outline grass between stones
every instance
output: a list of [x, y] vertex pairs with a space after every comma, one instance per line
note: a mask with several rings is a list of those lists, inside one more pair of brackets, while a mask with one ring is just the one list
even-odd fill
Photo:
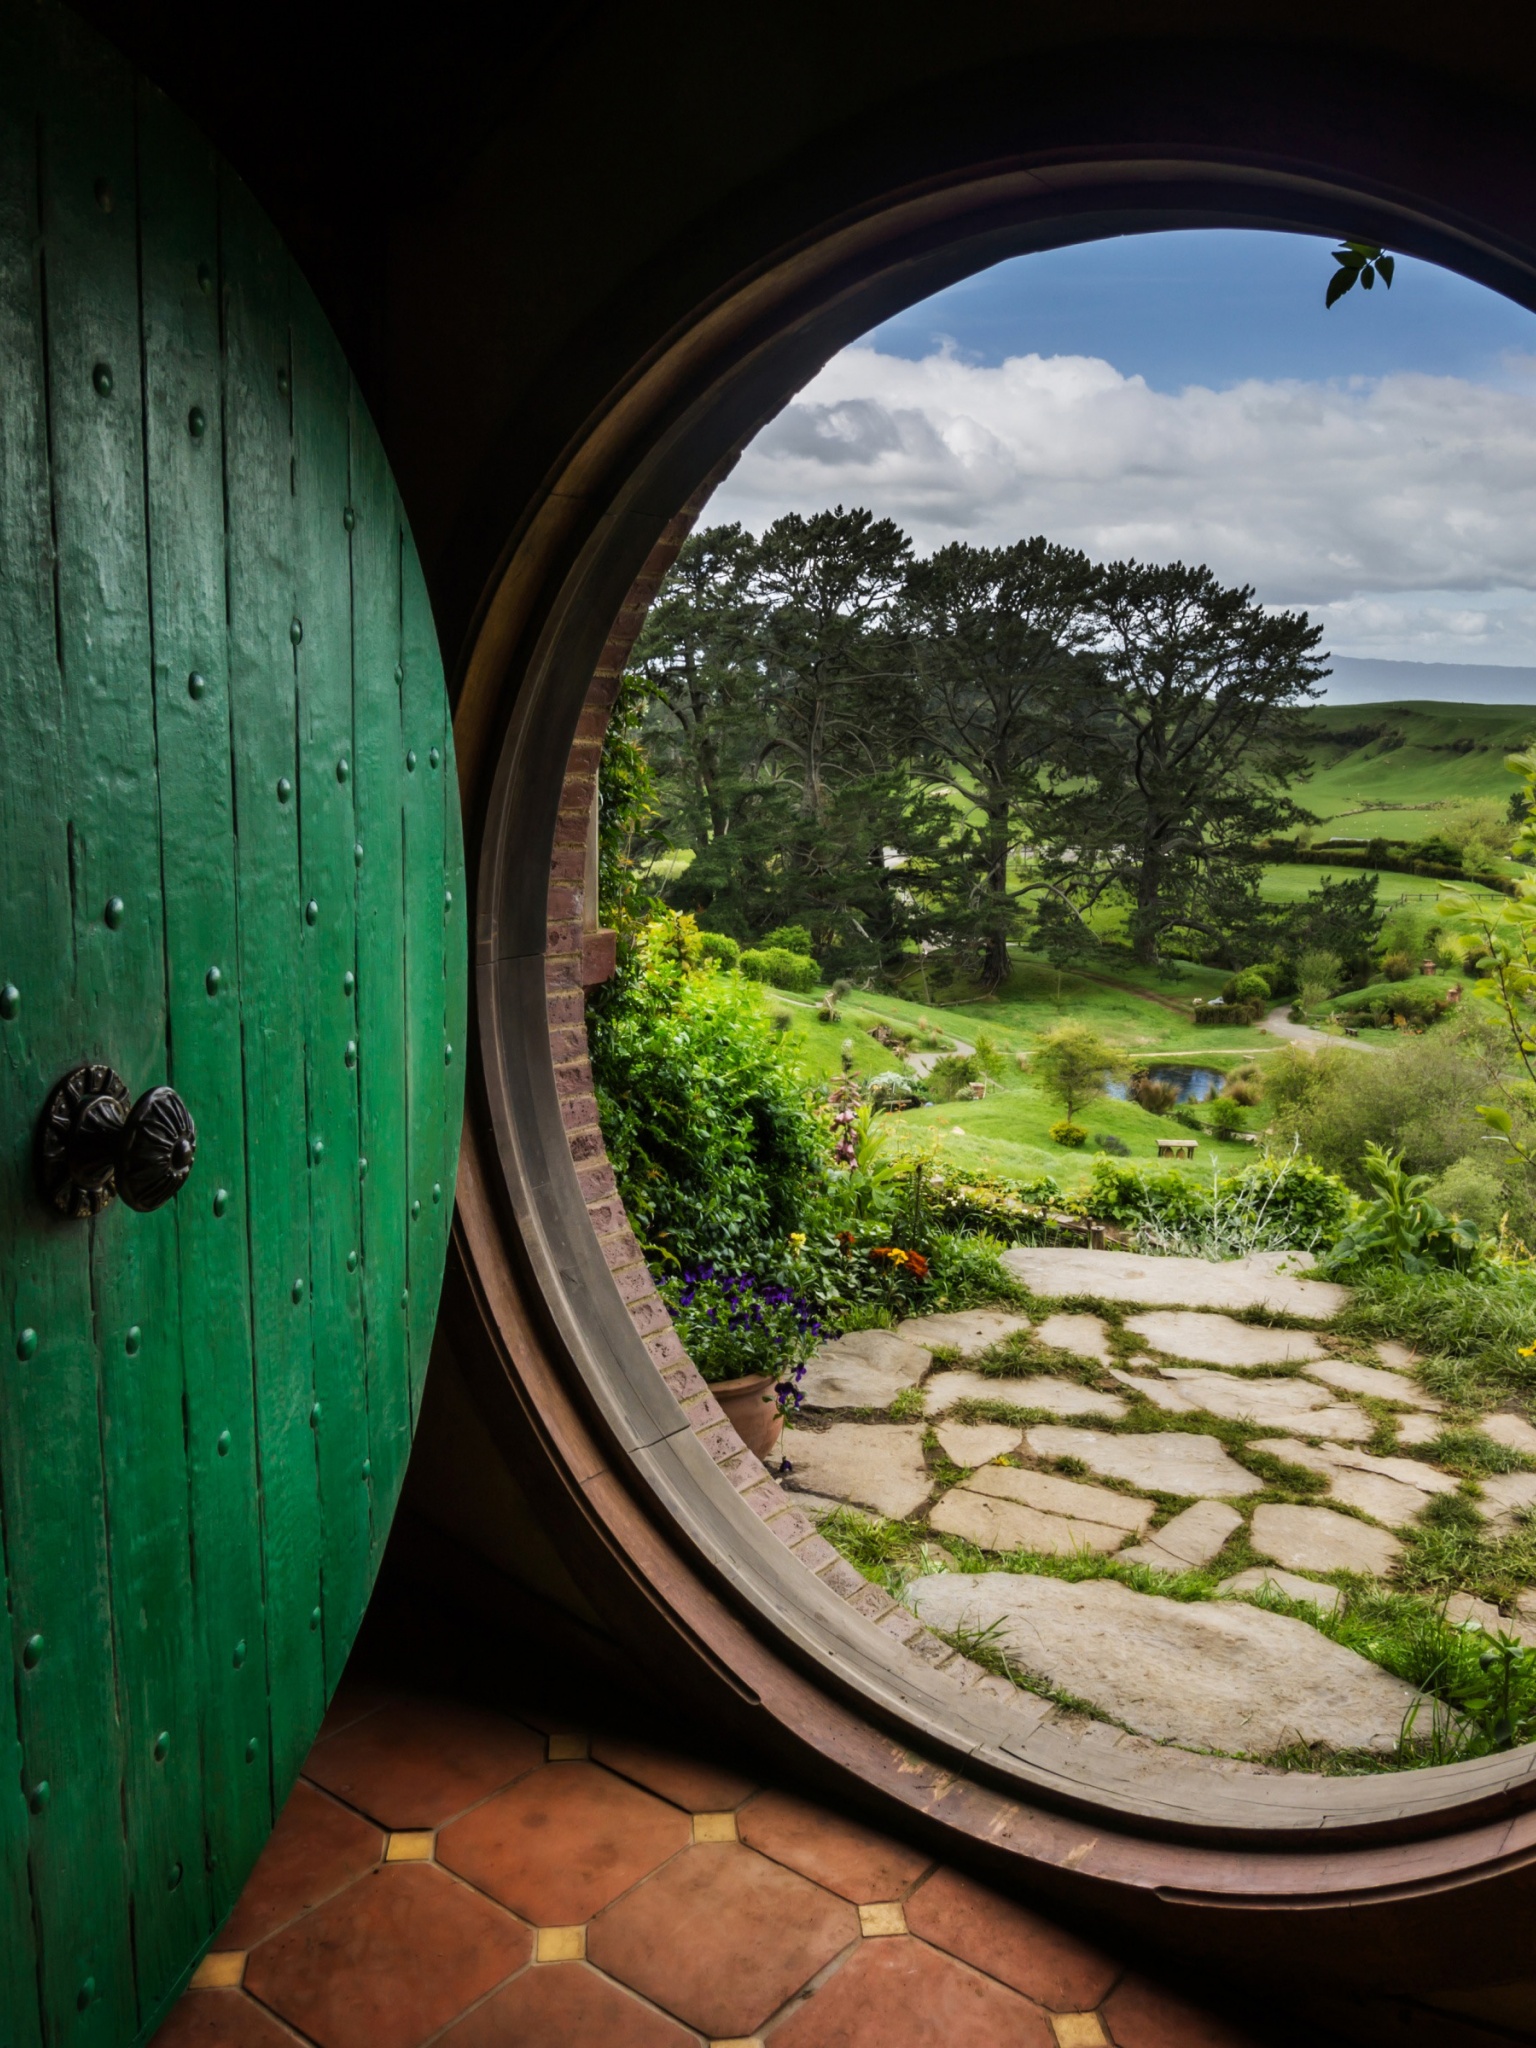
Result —
[[[1247, 1603], [1302, 1622], [1407, 1682], [1421, 1692], [1426, 1708], [1407, 1719], [1394, 1752], [1334, 1751], [1299, 1744], [1244, 1759], [1287, 1770], [1343, 1776], [1419, 1768], [1487, 1753], [1496, 1746], [1472, 1720], [1454, 1728], [1450, 1717], [1475, 1687], [1487, 1636], [1447, 1623], [1443, 1607], [1451, 1582], [1419, 1589], [1440, 1596], [1427, 1599], [1356, 1574], [1336, 1573], [1323, 1582], [1339, 1588], [1345, 1599], [1333, 1615], [1269, 1589], [1241, 1596]], [[844, 1507], [822, 1522], [822, 1532], [860, 1572], [898, 1599], [915, 1578], [942, 1571], [976, 1574], [1000, 1570], [1048, 1576], [1072, 1583], [1107, 1577], [1137, 1592], [1189, 1602], [1217, 1599], [1220, 1581], [1248, 1567], [1269, 1562], [1252, 1549], [1245, 1528], [1235, 1533], [1210, 1566], [1171, 1575], [1087, 1551], [1066, 1557], [1021, 1551], [993, 1556], [960, 1537], [937, 1535], [909, 1522], [891, 1522]], [[1063, 1710], [1124, 1728], [1128, 1725], [1013, 1659], [999, 1639], [1002, 1623], [938, 1634], [975, 1662]], [[1535, 1531], [1480, 1546], [1490, 1554], [1521, 1550], [1536, 1569]], [[1536, 1678], [1526, 1681], [1527, 1711], [1536, 1710]]]
[[[1536, 1583], [1536, 1516], [1509, 1534], [1490, 1535], [1478, 1512], [1479, 1481], [1490, 1475], [1536, 1469], [1536, 1460], [1482, 1435], [1474, 1423], [1498, 1401], [1536, 1393], [1536, 1360], [1519, 1356], [1522, 1345], [1536, 1345], [1536, 1274], [1513, 1308], [1507, 1291], [1392, 1276], [1359, 1289], [1350, 1308], [1328, 1328], [1330, 1350], [1374, 1364], [1373, 1340], [1403, 1338], [1428, 1353], [1415, 1375], [1449, 1410], [1435, 1439], [1417, 1446], [1397, 1442], [1398, 1408], [1373, 1396], [1354, 1397], [1373, 1420], [1372, 1453], [1417, 1458], [1459, 1477], [1459, 1491], [1430, 1497], [1418, 1521], [1395, 1531], [1404, 1546], [1390, 1585], [1343, 1572], [1323, 1580], [1345, 1596], [1335, 1615], [1272, 1591], [1243, 1596], [1256, 1605], [1301, 1621], [1418, 1688], [1426, 1708], [1409, 1716], [1394, 1754], [1327, 1753], [1300, 1745], [1253, 1760], [1284, 1769], [1340, 1774], [1422, 1767], [1502, 1747], [1474, 1701], [1487, 1637], [1446, 1623], [1444, 1602], [1455, 1591], [1503, 1605]], [[1326, 1477], [1254, 1448], [1256, 1440], [1284, 1434], [1311, 1441], [1303, 1415], [1282, 1425], [1167, 1412], [1113, 1378], [1104, 1364], [1043, 1345], [1033, 1333], [1018, 1333], [979, 1358], [935, 1351], [935, 1370], [957, 1365], [998, 1382], [997, 1398], [957, 1403], [949, 1420], [1001, 1422], [1022, 1428], [1061, 1421], [1060, 1416], [1007, 1400], [1008, 1381], [1044, 1372], [1117, 1397], [1128, 1405], [1119, 1419], [1081, 1419], [1103, 1434], [1199, 1433], [1214, 1437], [1263, 1484], [1263, 1491], [1233, 1503], [1246, 1518], [1207, 1567], [1170, 1575], [1105, 1554], [984, 1553], [966, 1540], [842, 1507], [822, 1524], [823, 1532], [860, 1571], [898, 1598], [915, 1577], [936, 1571], [1033, 1573], [1070, 1581], [1110, 1577], [1138, 1592], [1189, 1602], [1216, 1598], [1219, 1582], [1247, 1568], [1269, 1564], [1251, 1544], [1247, 1516], [1263, 1503], [1317, 1505], [1370, 1524], [1365, 1513], [1328, 1495]], [[1125, 1725], [1010, 1659], [992, 1626], [947, 1637], [969, 1657], [1067, 1712]], [[1041, 1302], [1018, 1288], [1008, 1302], [1038, 1320], [1050, 1312], [1098, 1315], [1117, 1365], [1146, 1355], [1147, 1347], [1123, 1326], [1130, 1309], [1089, 1295]], [[1078, 1458], [998, 1460], [1050, 1471], [1155, 1502], [1154, 1531], [1191, 1501], [1094, 1473]], [[936, 1495], [972, 1476], [948, 1459], [932, 1425], [923, 1440]], [[923, 1390], [912, 1387], [870, 1421], [922, 1419]], [[1248, 1310], [1234, 1319], [1267, 1327], [1317, 1327], [1301, 1319]], [[1279, 1365], [1226, 1373], [1233, 1378], [1305, 1377], [1305, 1367]], [[1536, 1718], [1535, 1669], [1520, 1678], [1525, 1715]]]

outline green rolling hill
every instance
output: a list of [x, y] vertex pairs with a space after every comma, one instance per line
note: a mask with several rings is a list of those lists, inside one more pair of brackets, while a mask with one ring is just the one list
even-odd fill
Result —
[[1297, 799], [1343, 837], [1427, 838], [1436, 828], [1436, 811], [1476, 798], [1494, 798], [1503, 805], [1518, 785], [1503, 763], [1507, 754], [1536, 743], [1536, 706], [1402, 701], [1320, 707], [1308, 714], [1314, 773], [1296, 792]]

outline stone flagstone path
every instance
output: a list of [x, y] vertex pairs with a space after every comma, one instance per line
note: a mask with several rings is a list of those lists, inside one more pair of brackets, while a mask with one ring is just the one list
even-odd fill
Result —
[[1091, 1700], [1140, 1734], [1227, 1751], [1272, 1752], [1291, 1742], [1390, 1750], [1414, 1696], [1412, 1687], [1318, 1633], [1306, 1623], [1232, 1600], [1188, 1603], [1137, 1593], [1108, 1578], [1074, 1583], [1033, 1574], [948, 1574], [919, 1579], [909, 1591], [909, 1602], [929, 1627], [949, 1630], [1000, 1619], [999, 1639], [1020, 1665], [1047, 1673], [1053, 1685]]
[[[1410, 1534], [1438, 1500], [1461, 1493], [1495, 1538], [1519, 1528], [1536, 1503], [1536, 1427], [1522, 1415], [1458, 1416], [1534, 1468], [1484, 1476], [1473, 1489], [1423, 1454], [1445, 1427], [1446, 1407], [1419, 1383], [1416, 1355], [1398, 1343], [1354, 1344], [1329, 1327], [1349, 1301], [1348, 1289], [1306, 1278], [1303, 1260], [1270, 1254], [1224, 1263], [1065, 1248], [1016, 1248], [1004, 1262], [1038, 1299], [1066, 1304], [1038, 1321], [1006, 1308], [912, 1318], [894, 1329], [856, 1332], [823, 1346], [806, 1368], [803, 1416], [785, 1436], [785, 1484], [820, 1520], [844, 1505], [934, 1536], [904, 1597], [933, 1629], [978, 1631], [1033, 1681], [1156, 1741], [1256, 1757], [1296, 1742], [1346, 1749], [1393, 1748], [1412, 1689], [1315, 1627], [1365, 1580], [1390, 1585]], [[1508, 1614], [1466, 1592], [1454, 1595], [1448, 1619], [1536, 1638], [1536, 1591]], [[1140, 1568], [1136, 1585], [1102, 1573], [1068, 1580], [1049, 1565], [1076, 1557]], [[1171, 1598], [1151, 1587], [1200, 1571], [1212, 1597]], [[959, 1569], [978, 1556], [999, 1560], [996, 1569]]]

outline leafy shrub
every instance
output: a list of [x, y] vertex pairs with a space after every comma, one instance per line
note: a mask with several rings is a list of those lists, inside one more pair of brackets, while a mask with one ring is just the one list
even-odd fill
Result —
[[[1047, 1231], [1040, 1211], [1059, 1208], [1064, 1200], [1059, 1183], [1049, 1175], [1023, 1183], [996, 1176], [963, 1173], [935, 1162], [914, 1170], [914, 1179], [920, 1174], [920, 1197], [935, 1227], [988, 1234], [1006, 1244], [1039, 1244]], [[920, 1227], [911, 1234], [921, 1235]]]
[[1018, 1296], [1017, 1284], [1011, 1281], [999, 1261], [1004, 1243], [987, 1233], [970, 1230], [963, 1232], [938, 1232], [932, 1239], [929, 1277], [934, 1306], [954, 1310], [983, 1305]]
[[1493, 1235], [1506, 1208], [1505, 1192], [1499, 1178], [1485, 1159], [1468, 1156], [1454, 1162], [1428, 1185], [1426, 1196], [1438, 1207], [1453, 1217], [1464, 1217], [1482, 1234]]
[[1386, 954], [1381, 963], [1383, 978], [1390, 982], [1400, 982], [1408, 980], [1414, 971], [1413, 963], [1407, 953], [1399, 951]]
[[1311, 1051], [1287, 1045], [1266, 1063], [1266, 1098], [1275, 1132], [1285, 1141], [1295, 1141], [1322, 1166], [1346, 1179], [1360, 1194], [1371, 1189], [1361, 1167], [1367, 1141], [1373, 1138], [1399, 1154], [1409, 1171], [1436, 1174], [1482, 1147], [1482, 1129], [1474, 1105], [1487, 1099], [1491, 1080], [1478, 1034], [1458, 1029], [1454, 1036], [1443, 1032], [1404, 1040], [1387, 1052], [1367, 1057], [1343, 1044]]
[[803, 992], [815, 988], [820, 978], [819, 971], [814, 960], [781, 948], [763, 948], [743, 950], [738, 963], [741, 974], [748, 980], [765, 983], [793, 992]]
[[1178, 1105], [1180, 1090], [1175, 1084], [1156, 1078], [1148, 1069], [1136, 1071], [1129, 1084], [1128, 1095], [1144, 1110], [1155, 1115], [1166, 1115]]
[[1129, 1156], [1130, 1148], [1120, 1136], [1110, 1133], [1095, 1134], [1093, 1142], [1096, 1148], [1103, 1153], [1116, 1156]]
[[1089, 1216], [1117, 1223], [1131, 1224], [1157, 1217], [1168, 1221], [1195, 1220], [1204, 1214], [1209, 1200], [1195, 1178], [1166, 1168], [1149, 1170], [1121, 1165], [1106, 1157], [1095, 1159], [1084, 1204]]
[[1273, 992], [1271, 983], [1259, 968], [1250, 968], [1244, 970], [1224, 983], [1221, 993], [1226, 1003], [1268, 1002]]
[[1278, 1000], [1294, 994], [1297, 984], [1294, 965], [1289, 960], [1277, 960], [1258, 964], [1252, 971], [1260, 975], [1266, 983], [1272, 1000]]
[[1348, 1187], [1301, 1155], [1254, 1160], [1233, 1175], [1214, 1168], [1209, 1185], [1168, 1169], [1145, 1171], [1102, 1158], [1095, 1161], [1085, 1205], [1090, 1215], [1130, 1226], [1140, 1249], [1179, 1255], [1228, 1258], [1263, 1250], [1314, 1250], [1331, 1242], [1345, 1224], [1351, 1204]]
[[1410, 904], [1394, 907], [1384, 923], [1375, 950], [1383, 957], [1400, 953], [1405, 957], [1410, 972], [1415, 970], [1422, 959], [1434, 956], [1441, 933], [1441, 925], [1437, 914]]
[[1001, 1079], [1008, 1069], [1009, 1063], [1007, 1056], [985, 1032], [977, 1031], [974, 1057], [982, 1071], [988, 1078]]
[[1405, 1173], [1399, 1158], [1368, 1140], [1362, 1168], [1377, 1194], [1348, 1225], [1324, 1264], [1329, 1272], [1345, 1272], [1376, 1264], [1392, 1265], [1407, 1273], [1422, 1273], [1438, 1267], [1467, 1273], [1480, 1261], [1477, 1229], [1466, 1221], [1448, 1218], [1428, 1197], [1429, 1176]]
[[742, 950], [738, 942], [726, 934], [702, 930], [699, 935], [699, 950], [702, 958], [713, 962], [725, 969], [734, 968], [740, 960]]
[[1416, 849], [1417, 861], [1434, 866], [1457, 868], [1463, 867], [1463, 849], [1439, 834], [1434, 834], [1419, 842]]
[[1261, 999], [1238, 1003], [1229, 1003], [1222, 1000], [1206, 1001], [1196, 997], [1192, 1007], [1192, 1021], [1197, 1026], [1243, 1027], [1260, 1021], [1268, 1006], [1267, 1000]]
[[948, 1102], [954, 1100], [971, 1084], [984, 1079], [984, 1071], [980, 1060], [975, 1054], [963, 1056], [952, 1054], [939, 1058], [927, 1077], [929, 1093], [935, 1102]]
[[1224, 1094], [1209, 1101], [1205, 1106], [1207, 1127], [1217, 1136], [1230, 1139], [1243, 1128], [1243, 1107], [1229, 1095]]
[[1086, 1128], [1068, 1118], [1064, 1118], [1053, 1123], [1049, 1128], [1049, 1135], [1053, 1142], [1068, 1148], [1077, 1149], [1086, 1144], [1089, 1134]]
[[871, 1103], [879, 1109], [888, 1110], [894, 1107], [911, 1107], [921, 1105], [927, 1098], [922, 1085], [909, 1073], [892, 1070], [871, 1077], [866, 1086]]
[[1252, 1107], [1262, 1101], [1264, 1092], [1262, 1070], [1255, 1062], [1233, 1071], [1227, 1078], [1222, 1089], [1222, 1094], [1243, 1107]]
[[1448, 1009], [1443, 983], [1418, 976], [1393, 983], [1379, 983], [1341, 997], [1338, 1007], [1341, 1015], [1381, 1017], [1385, 1023], [1398, 1016], [1420, 1024], [1432, 1023]]
[[785, 1037], [775, 1032], [752, 991], [735, 976], [691, 969], [668, 955], [655, 926], [646, 926], [620, 973], [594, 996], [589, 1012], [591, 1055], [601, 1124], [619, 1188], [640, 1240], [651, 1256], [680, 1267], [710, 1263], [744, 1272], [759, 1264], [759, 1253], [797, 1227], [801, 1210], [822, 1176], [825, 1140], [805, 1100]]
[[766, 934], [760, 943], [762, 948], [767, 950], [780, 949], [802, 956], [810, 956], [813, 952], [812, 938], [808, 929], [798, 924], [791, 924], [778, 927]]

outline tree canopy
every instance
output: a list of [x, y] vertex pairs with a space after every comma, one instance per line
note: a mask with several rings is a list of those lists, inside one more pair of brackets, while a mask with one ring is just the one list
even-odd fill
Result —
[[1231, 965], [1319, 945], [1350, 959], [1368, 943], [1374, 915], [1372, 881], [1328, 885], [1281, 913], [1258, 893], [1262, 843], [1310, 819], [1291, 793], [1307, 774], [1300, 722], [1327, 670], [1306, 615], [1272, 610], [1198, 566], [1093, 561], [1040, 535], [994, 549], [957, 541], [921, 558], [895, 522], [839, 507], [777, 520], [758, 537], [735, 525], [701, 529], [687, 540], [636, 644], [630, 689], [646, 704], [638, 736], [655, 768], [650, 810], [638, 833], [668, 847], [666, 900], [747, 945], [787, 922], [804, 925], [828, 974], [889, 970], [921, 950], [991, 986], [1006, 979], [1012, 946], [1027, 944], [1060, 961], [1090, 955], [1116, 925], [1140, 962], [1187, 951]]

